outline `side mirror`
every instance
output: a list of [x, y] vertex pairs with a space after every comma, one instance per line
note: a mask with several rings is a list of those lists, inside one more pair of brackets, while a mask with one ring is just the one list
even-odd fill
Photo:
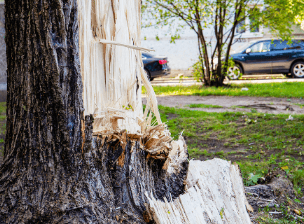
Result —
[[246, 49], [246, 54], [252, 53], [251, 52], [251, 48], [247, 48], [249, 49]]

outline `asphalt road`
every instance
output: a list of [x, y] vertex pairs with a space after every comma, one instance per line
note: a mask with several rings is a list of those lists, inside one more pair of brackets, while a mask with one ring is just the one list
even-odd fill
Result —
[[[285, 78], [285, 76], [278, 74], [280, 75], [244, 75], [241, 80], [236, 80], [232, 81], [228, 80], [225, 80], [224, 83], [234, 84], [255, 83], [270, 83], [291, 82], [304, 82], [304, 79], [301, 79]], [[190, 78], [186, 77], [187, 78], [159, 78], [155, 79], [150, 83], [154, 86], [174, 86], [181, 85], [186, 86], [197, 85], [201, 85], [201, 83], [200, 82], [196, 82], [193, 78], [189, 77]]]

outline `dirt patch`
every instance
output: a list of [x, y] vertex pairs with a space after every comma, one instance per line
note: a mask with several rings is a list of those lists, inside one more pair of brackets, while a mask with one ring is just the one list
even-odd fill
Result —
[[176, 118], [179, 116], [177, 114], [167, 113], [166, 115], [168, 120], [171, 120]]
[[198, 159], [202, 161], [209, 160], [215, 158], [222, 158], [233, 162], [237, 161], [241, 158], [246, 161], [246, 157], [254, 153], [250, 152], [252, 151], [247, 151], [245, 147], [244, 146], [236, 145], [229, 147], [224, 145], [228, 142], [212, 138], [212, 137], [205, 140], [201, 139], [195, 139], [191, 137], [188, 137], [184, 136], [185, 139], [187, 143], [187, 145], [190, 145], [194, 143], [198, 145], [200, 145], [199, 150], [197, 153], [192, 153], [195, 155], [196, 159]]
[[[292, 98], [288, 99], [288, 98], [262, 97], [249, 97], [215, 96], [157, 96], [157, 100], [159, 105], [171, 107], [186, 108], [192, 110], [199, 110], [209, 112], [235, 112], [239, 111], [244, 112], [251, 112], [253, 108], [258, 112], [264, 113], [275, 114], [304, 114], [304, 107], [295, 104], [304, 104], [304, 99]], [[190, 104], [200, 104], [215, 105], [222, 106], [222, 108], [190, 108], [186, 106]], [[143, 96], [143, 103], [146, 104], [146, 100]]]

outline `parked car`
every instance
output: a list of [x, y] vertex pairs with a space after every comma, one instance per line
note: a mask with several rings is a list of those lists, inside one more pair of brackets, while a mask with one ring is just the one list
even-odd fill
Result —
[[169, 75], [171, 70], [169, 66], [168, 65], [168, 61], [167, 57], [161, 56], [153, 56], [152, 54], [146, 53], [142, 53], [142, 58], [144, 66], [144, 69], [146, 73], [149, 80], [151, 81], [155, 78]]
[[228, 69], [228, 78], [233, 80], [239, 78], [241, 74], [256, 74], [260, 73], [267, 74], [279, 74], [281, 73], [289, 77], [300, 78], [304, 78], [304, 40], [293, 40], [289, 45], [287, 41], [277, 40], [267, 40], [263, 40], [257, 41], [253, 43], [252, 42], [242, 49], [237, 53], [230, 55], [235, 63], [235, 66]]

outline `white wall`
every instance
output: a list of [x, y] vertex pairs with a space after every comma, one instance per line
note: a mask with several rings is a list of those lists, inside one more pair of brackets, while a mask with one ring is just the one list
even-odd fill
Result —
[[[142, 28], [142, 46], [148, 48], [154, 49], [156, 51], [151, 54], [157, 55], [168, 56], [169, 66], [174, 70], [186, 70], [190, 67], [197, 61], [199, 56], [197, 36], [195, 32], [186, 26], [180, 33], [181, 38], [176, 40], [175, 39], [175, 43], [170, 43], [170, 36], [165, 34], [170, 34], [170, 30], [167, 28], [157, 28], [151, 27], [147, 28]], [[160, 40], [156, 40], [156, 36], [158, 36]]]

